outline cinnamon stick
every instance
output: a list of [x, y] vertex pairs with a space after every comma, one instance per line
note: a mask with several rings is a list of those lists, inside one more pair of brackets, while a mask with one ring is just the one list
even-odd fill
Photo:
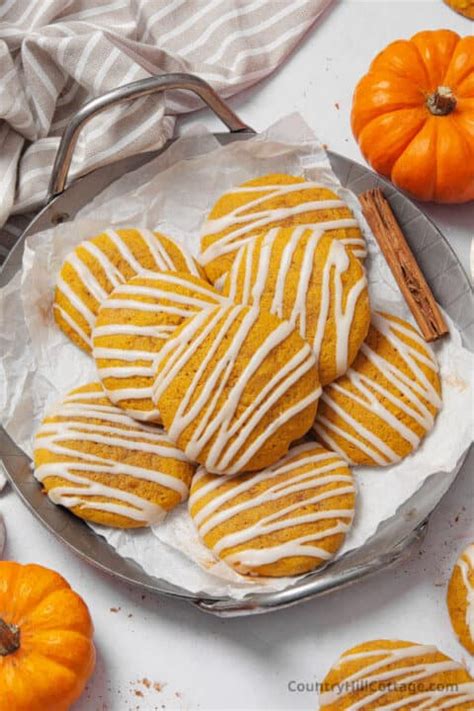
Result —
[[359, 197], [363, 213], [379, 245], [403, 295], [426, 341], [433, 341], [448, 333], [448, 328], [426, 280], [407, 242], [405, 237], [387, 200], [380, 189], [375, 189], [362, 193]]

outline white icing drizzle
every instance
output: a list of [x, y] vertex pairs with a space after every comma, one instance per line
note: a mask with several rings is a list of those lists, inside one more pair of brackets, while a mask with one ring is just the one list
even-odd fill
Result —
[[[228, 301], [205, 282], [197, 284], [183, 274], [176, 272], [161, 272], [154, 274], [141, 275], [124, 284], [119, 285], [102, 305], [98, 322], [93, 330], [93, 352], [99, 375], [109, 398], [136, 419], [147, 421], [158, 421], [160, 416], [151, 399], [152, 387], [162, 346], [180, 323], [197, 312]], [[126, 337], [127, 349], [123, 348], [115, 338], [109, 339], [106, 346], [102, 338], [120, 336]], [[141, 325], [137, 322], [143, 312], [148, 315], [148, 325]], [[111, 316], [113, 324], [102, 324], [103, 317]], [[170, 316], [174, 318], [175, 324], [161, 323]], [[143, 344], [143, 337], [147, 337], [146, 350]], [[185, 289], [188, 293], [180, 293], [178, 289]]]
[[[127, 452], [133, 451], [144, 452], [163, 458], [187, 462], [185, 455], [175, 447], [161, 428], [145, 426], [134, 421], [114, 406], [104, 404], [105, 395], [99, 384], [94, 391], [70, 394], [48, 414], [48, 418], [59, 417], [57, 422], [44, 421], [36, 436], [35, 450], [44, 449], [60, 458], [60, 461], [42, 464], [35, 469], [35, 476], [40, 483], [53, 476], [59, 477], [70, 483], [51, 488], [47, 495], [53, 502], [69, 508], [80, 506], [82, 510], [94, 510], [114, 513], [147, 525], [161, 521], [167, 512], [162, 507], [136, 494], [116, 488], [113, 477], [124, 475], [155, 484], [178, 493], [182, 502], [187, 496], [189, 487], [179, 478], [153, 468], [126, 463], [124, 456], [119, 462], [103, 449], [104, 445], [119, 448]], [[110, 483], [92, 481], [90, 474], [102, 474]], [[81, 451], [76, 445], [86, 442], [90, 443], [90, 452]], [[91, 501], [94, 496], [106, 497], [113, 500], [108, 502]], [[85, 419], [95, 421], [86, 423]]]
[[90, 340], [90, 335], [84, 331], [78, 323], [74, 320], [72, 316], [62, 308], [59, 304], [55, 303], [52, 308], [57, 311], [60, 315], [66, 322], [76, 333], [85, 344], [89, 344]]
[[[71, 305], [77, 313], [85, 322], [86, 328], [77, 322], [77, 317], [73, 314], [68, 314], [66, 310], [57, 303], [53, 303], [53, 308], [67, 323], [87, 346], [91, 347], [91, 337], [89, 331], [93, 328], [97, 314], [101, 304], [113, 289], [130, 277], [129, 273], [123, 273], [97, 242], [92, 239], [83, 242], [67, 257], [64, 264], [68, 264], [74, 271], [82, 285], [97, 304], [93, 307], [87, 306], [80, 293], [76, 293], [73, 287], [65, 281], [61, 273], [58, 278], [57, 289]], [[198, 277], [200, 272], [195, 262], [180, 245], [174, 244], [181, 261], [176, 263], [168, 252], [166, 243], [160, 240], [160, 235], [149, 230], [134, 228], [134, 239], [137, 245], [146, 245], [148, 252], [147, 261], [143, 264], [126, 244], [120, 230], [109, 229], [104, 232], [133, 273], [132, 275], [150, 270], [187, 270]], [[80, 256], [78, 249], [84, 249], [92, 259], [92, 264], [88, 265]], [[99, 281], [100, 276], [105, 276], [110, 286], [106, 289]]]
[[[240, 306], [230, 306], [198, 314], [175, 336], [164, 345], [160, 355], [160, 365], [154, 388], [153, 400], [156, 404], [186, 363], [215, 329], [213, 340], [177, 409], [168, 431], [171, 438], [178, 442], [183, 431], [189, 427], [193, 428], [185, 451], [189, 458], [196, 460], [206, 445], [210, 445], [205, 464], [209, 471], [230, 474], [244, 470], [250, 460], [282, 425], [318, 399], [322, 389], [316, 385], [311, 393], [280, 412], [266, 428], [252, 441], [253, 432], [271, 408], [310, 370], [315, 367], [315, 359], [308, 344], [304, 343], [298, 352], [279, 368], [237, 417], [237, 409], [249, 381], [269, 355], [289, 337], [293, 329], [287, 321], [280, 322], [253, 354], [245, 368], [236, 374], [231, 385], [229, 380], [244, 342], [260, 317], [259, 309]], [[240, 317], [242, 318], [231, 339], [227, 340], [225, 353], [215, 362], [217, 350], [226, 340], [228, 332]], [[220, 396], [226, 390], [226, 407], [215, 408]], [[202, 377], [209, 367], [206, 380]], [[197, 393], [194, 403], [192, 398]]]
[[[330, 434], [333, 433], [353, 444], [380, 466], [398, 462], [401, 457], [379, 436], [359, 419], [350, 415], [346, 407], [337, 403], [335, 395], [339, 394], [379, 417], [399, 437], [408, 442], [414, 451], [418, 446], [422, 438], [382, 402], [382, 397], [392, 403], [398, 412], [403, 412], [423, 428], [425, 435], [434, 425], [434, 416], [429, 406], [438, 411], [442, 404], [439, 393], [419, 365], [423, 364], [436, 373], [438, 368], [434, 355], [418, 333], [411, 326], [401, 324], [390, 316], [376, 313], [372, 317], [372, 324], [389, 342], [406, 364], [408, 373], [404, 372], [392, 362], [384, 358], [364, 343], [360, 351], [377, 369], [383, 376], [399, 390], [403, 397], [394, 394], [388, 389], [357, 369], [357, 363], [346, 372], [345, 377], [331, 384], [322, 394], [322, 402], [360, 435], [366, 442], [352, 435], [326, 417], [322, 407], [316, 418], [314, 429], [322, 441], [344, 457], [348, 456], [343, 445], [338, 444]], [[423, 347], [422, 353], [400, 337], [400, 334]]]
[[[73, 268], [80, 280], [86, 287], [95, 300], [99, 303], [107, 297], [107, 292], [101, 285], [97, 279], [92, 273], [89, 266], [79, 258], [77, 252], [73, 252], [68, 259], [69, 265]], [[64, 292], [65, 285], [64, 280], [62, 280], [61, 287]], [[67, 294], [71, 299], [71, 293]], [[98, 248], [97, 252], [101, 252]]]
[[[93, 240], [87, 240], [81, 243], [80, 247], [93, 257], [101, 266], [108, 280], [114, 288], [124, 281], [124, 276], [117, 267], [101, 249], [95, 244]], [[77, 255], [74, 251], [69, 257], [77, 257]]]
[[[370, 708], [386, 711], [393, 711], [411, 708], [416, 709], [440, 709], [459, 708], [462, 703], [474, 702], [474, 682], [465, 682], [456, 684], [457, 688], [453, 689], [449, 681], [442, 677], [436, 679], [435, 675], [452, 671], [457, 672], [466, 670], [461, 664], [452, 660], [417, 662], [417, 657], [437, 655], [438, 650], [434, 646], [410, 644], [408, 646], [376, 649], [364, 652], [343, 654], [338, 665], [355, 660], [366, 660], [366, 665], [356, 672], [341, 680], [341, 687], [320, 694], [320, 705], [322, 709], [332, 704], [341, 704], [341, 700], [351, 692], [351, 684], [354, 688], [370, 690], [357, 702], [344, 704], [345, 711], [365, 711]], [[445, 684], [446, 688], [422, 691], [407, 690], [407, 685], [432, 677], [434, 685]], [[382, 687], [388, 684], [401, 687], [403, 691], [401, 700], [385, 704], [382, 698], [389, 692]], [[401, 661], [407, 663], [391, 670], [386, 668]], [[382, 688], [371, 693], [371, 688], [379, 683]], [[383, 658], [371, 662], [374, 657]]]
[[[199, 260], [202, 265], [206, 265], [218, 257], [233, 251], [248, 243], [251, 237], [248, 233], [264, 230], [270, 226], [292, 217], [321, 210], [348, 207], [342, 200], [336, 199], [309, 201], [290, 206], [275, 209], [269, 208], [256, 209], [264, 202], [296, 192], [320, 189], [326, 187], [313, 182], [305, 181], [296, 183], [279, 185], [239, 186], [232, 190], [233, 195], [250, 194], [250, 200], [242, 205], [238, 206], [222, 217], [207, 220], [203, 227], [202, 237], [213, 237], [232, 228], [229, 232], [212, 243], [202, 250]], [[346, 228], [358, 228], [358, 222], [352, 218], [342, 218], [316, 224], [323, 230], [332, 230]], [[355, 256], [363, 258], [367, 255], [365, 241], [361, 234], [360, 238], [341, 239], [341, 243], [353, 246]], [[315, 226], [308, 216], [307, 226]], [[252, 199], [252, 193], [260, 195]]]
[[[273, 466], [247, 477], [237, 476], [231, 478], [233, 486], [228, 489], [229, 479], [217, 476], [199, 487], [199, 482], [208, 474], [202, 467], [195, 476], [189, 502], [190, 511], [201, 538], [218, 526], [234, 517], [270, 502], [278, 502], [279, 507], [275, 512], [262, 517], [255, 523], [239, 528], [236, 532], [222, 535], [213, 547], [214, 553], [241, 571], [246, 572], [256, 567], [276, 562], [286, 557], [299, 556], [308, 556], [327, 561], [332, 555], [320, 543], [330, 536], [348, 531], [353, 519], [353, 509], [332, 509], [331, 499], [337, 496], [356, 493], [351, 475], [340, 472], [346, 465], [332, 452], [327, 452], [312, 442], [293, 447], [288, 454]], [[284, 543], [255, 546], [256, 539], [274, 532], [304, 524], [313, 524], [319, 521], [331, 521], [335, 524], [320, 531], [298, 536]], [[237, 497], [264, 482], [272, 482], [270, 486], [247, 501], [231, 504]], [[313, 489], [315, 495], [291, 504], [286, 503], [291, 495]], [[322, 502], [325, 509], [290, 517], [293, 513]], [[204, 497], [212, 493], [212, 499], [198, 511], [193, 514], [193, 508]], [[243, 550], [233, 554], [226, 554], [226, 550], [242, 544], [247, 544]], [[330, 484], [338, 485], [329, 491], [317, 491]], [[296, 472], [289, 479], [283, 480], [279, 476]], [[303, 467], [306, 471], [298, 472]]]
[[[59, 276], [57, 283], [57, 288], [66, 298], [77, 312], [79, 312], [82, 317], [91, 329], [93, 325], [96, 317], [96, 310], [92, 311], [82, 300], [76, 293], [68, 283], [66, 283], [62, 276]], [[55, 309], [59, 308], [58, 304], [54, 302], [53, 307]], [[87, 343], [90, 343], [90, 335], [87, 338]], [[61, 306], [61, 311], [65, 311], [64, 310]]]
[[[368, 288], [365, 273], [362, 269], [359, 279], [350, 287], [343, 287], [343, 277], [351, 265], [349, 255], [339, 240], [332, 239], [324, 264], [318, 256], [318, 250], [325, 231], [319, 227], [298, 226], [293, 228], [278, 262], [273, 255], [282, 228], [274, 228], [258, 239], [250, 241], [238, 254], [229, 273], [226, 292], [231, 300], [250, 305], [260, 306], [263, 298], [271, 293], [270, 282], [273, 270], [277, 270], [272, 302], [269, 311], [282, 318], [286, 318], [311, 345], [318, 362], [325, 345], [325, 335], [329, 318], [333, 315], [336, 330], [335, 361], [336, 378], [348, 369], [349, 342], [359, 297]], [[287, 293], [287, 281], [290, 275], [296, 279], [296, 294], [290, 315], [285, 312], [285, 297]], [[321, 281], [321, 292], [317, 305], [309, 292], [309, 285], [314, 269], [318, 269], [318, 277]], [[318, 315], [313, 334], [309, 329], [308, 313]], [[301, 264], [296, 262], [296, 250], [303, 250]], [[239, 281], [243, 282], [239, 291]]]
[[465, 622], [468, 629], [471, 640], [474, 644], [474, 585], [471, 580], [474, 576], [474, 544], [470, 544], [462, 554], [457, 563], [457, 566], [460, 570], [463, 582], [466, 592], [466, 615]]

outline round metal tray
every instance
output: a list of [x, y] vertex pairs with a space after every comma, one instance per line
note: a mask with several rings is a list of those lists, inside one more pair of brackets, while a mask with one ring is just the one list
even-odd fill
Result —
[[[16, 446], [4, 431], [0, 429], [0, 455], [11, 483], [29, 508], [52, 533], [88, 562], [115, 577], [152, 592], [183, 599], [217, 615], [243, 615], [279, 609], [342, 587], [405, 558], [423, 537], [428, 519], [453, 481], [453, 477], [442, 473], [432, 476], [415, 495], [401, 507], [395, 516], [383, 524], [365, 545], [333, 561], [321, 571], [307, 576], [281, 592], [250, 595], [243, 600], [194, 595], [163, 580], [149, 575], [135, 563], [118, 555], [112, 547], [81, 520], [49, 501], [32, 475], [30, 459]], [[255, 133], [239, 119], [205, 82], [189, 75], [165, 75], [126, 85], [90, 102], [73, 118], [62, 139], [53, 171], [48, 202], [20, 238], [5, 263], [0, 275], [0, 286], [4, 286], [21, 267], [25, 237], [53, 226], [59, 222], [72, 219], [78, 210], [121, 175], [132, 171], [167, 149], [172, 140], [158, 152], [135, 156], [97, 170], [79, 179], [65, 189], [67, 176], [75, 144], [82, 126], [96, 114], [121, 101], [163, 90], [182, 89], [193, 91], [215, 112], [230, 129], [229, 133], [215, 134], [221, 144], [250, 138]], [[366, 168], [340, 155], [329, 152], [332, 166], [342, 185], [357, 193], [380, 186], [390, 202], [421, 268], [431, 287], [437, 300], [453, 320], [461, 333], [465, 346], [474, 351], [474, 301], [469, 281], [452, 249], [432, 222], [404, 195], [385, 180]], [[459, 461], [456, 471], [463, 466]]]

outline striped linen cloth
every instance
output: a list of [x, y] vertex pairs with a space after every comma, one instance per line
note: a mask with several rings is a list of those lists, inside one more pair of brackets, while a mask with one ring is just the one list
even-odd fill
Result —
[[[198, 75], [213, 85], [224, 98], [253, 85], [272, 72], [288, 55], [332, 0], [0, 0], [0, 229], [0, 264], [35, 209], [44, 201], [59, 138], [70, 117], [88, 100], [118, 86], [153, 75], [171, 72], [188, 72]], [[80, 136], [72, 165], [71, 176], [76, 176], [91, 169], [141, 151], [157, 149], [173, 134], [176, 114], [199, 108], [199, 101], [193, 96], [181, 93], [147, 97], [114, 108], [89, 123]]]

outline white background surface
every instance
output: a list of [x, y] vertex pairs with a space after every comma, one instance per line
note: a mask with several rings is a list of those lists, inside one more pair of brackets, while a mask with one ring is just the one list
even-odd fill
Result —
[[[293, 680], [311, 685], [321, 680], [343, 650], [366, 639], [390, 637], [434, 644], [457, 659], [464, 659], [474, 674], [474, 662], [458, 643], [452, 633], [445, 605], [446, 584], [459, 551], [474, 538], [474, 484], [472, 478], [474, 459], [472, 452], [459, 478], [433, 517], [422, 549], [408, 562], [341, 592], [274, 614], [225, 621], [209, 617], [187, 605], [134, 591], [87, 566], [55, 540], [31, 515], [10, 489], [0, 495], [0, 512], [4, 515], [9, 533], [5, 558], [48, 565], [61, 572], [88, 603], [95, 623], [98, 658], [96, 673], [74, 711], [232, 710], [262, 711], [318, 708], [314, 692], [290, 692], [287, 685]], [[468, 35], [473, 26], [437, 0], [358, 1], [341, 0], [329, 11], [283, 68], [258, 86], [231, 101], [232, 107], [258, 131], [291, 110], [299, 110], [331, 149], [361, 161], [359, 150], [350, 132], [349, 115], [353, 88], [374, 55], [390, 41], [425, 29], [447, 27]], [[444, 232], [466, 266], [474, 219], [474, 205], [461, 207], [431, 207], [427, 210]], [[199, 120], [216, 129], [217, 122], [202, 112], [185, 122]], [[141, 679], [162, 685], [147, 690]]]

